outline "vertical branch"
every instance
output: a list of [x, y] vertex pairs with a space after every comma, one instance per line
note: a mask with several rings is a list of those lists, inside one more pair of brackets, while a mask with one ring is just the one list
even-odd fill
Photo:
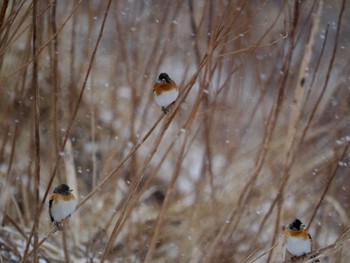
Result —
[[[34, 96], [33, 112], [34, 116], [34, 126], [35, 160], [35, 181], [34, 185], [35, 193], [35, 203], [34, 229], [33, 233], [34, 237], [34, 246], [36, 247], [39, 239], [38, 234], [39, 223], [40, 209], [40, 163], [40, 135], [39, 126], [40, 118], [39, 107], [40, 109], [39, 103], [40, 97], [39, 93], [38, 80], [38, 67], [37, 44], [37, 0], [33, 0], [32, 21], [32, 31], [33, 29], [32, 40], [33, 65], [32, 80], [32, 88]], [[34, 249], [33, 260], [35, 262], [37, 262], [38, 256], [38, 251]]]
[[64, 253], [65, 263], [69, 263], [70, 262], [69, 260], [69, 256], [67, 244], [67, 230], [65, 227], [62, 232], [63, 249]]
[[55, 150], [56, 154], [59, 150], [59, 147], [60, 143], [58, 131], [58, 118], [59, 100], [58, 102], [59, 96], [59, 85], [58, 62], [58, 37], [56, 33], [57, 32], [56, 17], [56, 11], [57, 1], [55, 0], [54, 1], [52, 5], [51, 16], [51, 26], [52, 34], [54, 34], [53, 42], [52, 63], [52, 68], [53, 90], [53, 134], [54, 138]]
[[[4, 45], [5, 47], [8, 34], [7, 35], [9, 28], [6, 33], [5, 27], [6, 23], [5, 20], [5, 16], [8, 9], [9, 0], [5, 0], [1, 2], [3, 3], [2, 4], [0, 12], [0, 44], [1, 50], [3, 45]], [[4, 58], [4, 56], [1, 51], [0, 54], [0, 69], [2, 69], [3, 62]]]
[[[77, 39], [76, 35], [76, 32], [78, 24], [77, 21], [77, 15], [73, 14], [72, 18], [70, 39], [69, 58], [70, 62], [69, 63], [69, 80], [68, 84], [69, 90], [74, 90], [75, 86], [76, 79], [76, 71], [82, 70], [80, 69], [76, 70], [76, 45], [75, 47]], [[67, 102], [66, 105], [67, 108], [71, 109], [71, 103]]]
[[91, 85], [90, 94], [90, 116], [91, 134], [92, 150], [91, 150], [92, 170], [92, 188], [95, 188], [97, 183], [97, 163], [96, 152], [97, 148], [96, 143], [96, 132], [95, 109], [96, 105], [93, 101], [94, 93], [93, 83], [93, 79], [91, 77], [91, 82], [90, 87]]

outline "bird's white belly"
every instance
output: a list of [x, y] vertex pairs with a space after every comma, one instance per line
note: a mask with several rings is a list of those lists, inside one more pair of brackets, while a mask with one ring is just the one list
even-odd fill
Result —
[[168, 91], [165, 91], [160, 94], [161, 95], [155, 96], [155, 100], [157, 104], [163, 107], [167, 107], [168, 106], [177, 99], [179, 93], [178, 90], [172, 90]]
[[286, 246], [287, 250], [293, 255], [296, 256], [300, 256], [308, 253], [311, 252], [311, 243], [309, 239], [304, 240], [302, 239], [291, 236], [289, 236], [288, 239]]
[[75, 211], [76, 207], [76, 201], [75, 199], [73, 200], [62, 202], [58, 202], [58, 203], [51, 207], [51, 214], [54, 219], [55, 222], [60, 222], [67, 217], [71, 215]]

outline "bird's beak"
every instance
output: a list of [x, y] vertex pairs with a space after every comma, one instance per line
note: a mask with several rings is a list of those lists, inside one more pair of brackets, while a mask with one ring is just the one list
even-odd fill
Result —
[[73, 192], [73, 189], [69, 189], [69, 193]]

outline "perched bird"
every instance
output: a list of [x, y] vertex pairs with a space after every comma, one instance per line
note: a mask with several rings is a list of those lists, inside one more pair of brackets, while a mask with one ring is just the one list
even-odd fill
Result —
[[71, 193], [73, 190], [69, 188], [69, 186], [65, 184], [61, 184], [55, 188], [49, 202], [49, 212], [51, 220], [57, 226], [58, 230], [62, 230], [63, 225], [62, 227], [61, 221], [70, 216], [75, 211], [77, 202], [73, 194]]
[[153, 91], [156, 103], [161, 106], [162, 106], [162, 111], [166, 114], [168, 111], [168, 106], [173, 103], [175, 103], [176, 100], [179, 94], [179, 90], [175, 82], [171, 79], [167, 73], [161, 73], [159, 76], [157, 81], [154, 86]]
[[[284, 238], [287, 250], [293, 255], [296, 256], [302, 256], [312, 251], [313, 247], [313, 244], [311, 236], [308, 231], [299, 219], [295, 219], [294, 221], [287, 226], [284, 230]], [[316, 258], [314, 262], [321, 262], [317, 259]]]

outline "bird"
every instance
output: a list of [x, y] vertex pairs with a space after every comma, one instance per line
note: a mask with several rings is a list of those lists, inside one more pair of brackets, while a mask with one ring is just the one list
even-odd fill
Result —
[[[311, 236], [308, 231], [299, 219], [296, 219], [286, 227], [284, 229], [284, 239], [288, 252], [292, 254], [294, 256], [302, 256], [307, 254], [311, 252], [313, 248], [313, 242]], [[321, 262], [317, 259], [315, 259], [314, 262]]]
[[162, 110], [166, 115], [168, 111], [168, 106], [174, 103], [175, 103], [176, 100], [179, 94], [179, 89], [175, 82], [171, 79], [167, 73], [161, 73], [158, 78], [158, 79], [154, 85], [153, 92], [155, 100], [155, 101], [158, 105], [162, 106]]
[[61, 222], [66, 218], [71, 216], [74, 212], [76, 208], [77, 202], [73, 194], [71, 193], [73, 190], [69, 188], [69, 186], [65, 184], [62, 184], [53, 189], [55, 190], [53, 192], [49, 201], [49, 214], [52, 222], [54, 223], [58, 230], [62, 230], [63, 226]]

